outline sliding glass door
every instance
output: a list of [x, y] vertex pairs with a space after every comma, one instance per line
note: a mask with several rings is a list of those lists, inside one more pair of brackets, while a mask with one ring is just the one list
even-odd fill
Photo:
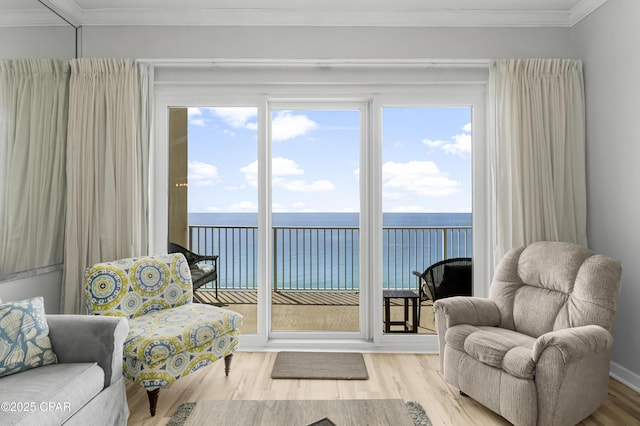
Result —
[[[419, 297], [420, 321], [405, 316], [403, 299], [389, 300], [389, 322], [402, 323], [386, 330], [385, 291], [402, 289], [421, 296], [422, 281], [416, 276], [438, 261], [454, 257], [473, 257], [473, 295], [486, 296], [489, 271], [487, 250], [479, 250], [489, 233], [486, 157], [484, 146], [484, 86], [409, 85], [303, 86], [288, 83], [262, 86], [228, 85], [201, 88], [180, 86], [161, 88], [157, 97], [157, 144], [153, 145], [151, 235], [151, 252], [161, 253], [172, 243], [209, 258], [199, 262], [204, 271], [216, 267], [216, 277], [194, 290], [196, 302], [221, 306], [244, 314], [243, 343], [257, 349], [293, 344], [305, 348], [329, 347], [336, 349], [437, 350], [431, 299]], [[416, 334], [395, 334], [412, 330], [415, 323]]]
[[270, 117], [272, 218], [272, 262], [271, 323], [272, 331], [331, 332], [356, 332], [360, 330], [360, 196], [359, 183], [361, 128], [360, 110], [341, 107], [322, 108], [317, 105], [304, 108], [294, 105], [279, 105], [271, 109]]
[[168, 250], [176, 251], [178, 245], [204, 259], [191, 263], [191, 273], [194, 284], [194, 298], [196, 302], [221, 306], [243, 314], [245, 319], [242, 332], [257, 333], [258, 275], [258, 214], [256, 176], [253, 170], [257, 162], [257, 107], [187, 107], [169, 109], [169, 191]]
[[[383, 277], [382, 282], [385, 326], [389, 320], [393, 326], [383, 328], [386, 333], [415, 332], [421, 334], [432, 334], [436, 332], [432, 305], [436, 297], [444, 295], [446, 285], [440, 288], [441, 268], [420, 277], [430, 266], [447, 259], [472, 257], [472, 107], [383, 106], [382, 111], [382, 188], [383, 210], [382, 259]], [[413, 306], [405, 312], [405, 305], [417, 301], [417, 316], [413, 317]], [[469, 272], [467, 284], [471, 290], [471, 276]], [[419, 299], [399, 297], [413, 294]], [[438, 294], [430, 288], [434, 285], [438, 288]]]

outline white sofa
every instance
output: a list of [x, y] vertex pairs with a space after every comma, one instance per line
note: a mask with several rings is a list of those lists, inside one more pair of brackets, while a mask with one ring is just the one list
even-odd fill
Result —
[[124, 341], [128, 333], [128, 324], [125, 318], [77, 315], [46, 315], [52, 347], [58, 359], [58, 363], [35, 368], [6, 376], [0, 378], [0, 401], [2, 405], [0, 415], [0, 425], [126, 425], [129, 413], [126, 397], [125, 379], [122, 373], [123, 356], [122, 351]]

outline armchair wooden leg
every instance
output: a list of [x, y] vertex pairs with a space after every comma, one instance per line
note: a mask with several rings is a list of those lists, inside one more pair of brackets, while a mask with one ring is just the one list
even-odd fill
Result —
[[149, 403], [151, 416], [155, 416], [156, 412], [157, 404], [160, 388], [158, 388], [147, 392]]
[[225, 376], [228, 376], [230, 369], [231, 362], [232, 360], [233, 354], [230, 354], [224, 357], [225, 367]]

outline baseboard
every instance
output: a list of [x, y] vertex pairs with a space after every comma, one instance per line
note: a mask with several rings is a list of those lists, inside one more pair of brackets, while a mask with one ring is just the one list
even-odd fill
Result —
[[615, 379], [638, 392], [640, 392], [640, 374], [634, 372], [614, 362], [610, 362], [610, 376]]

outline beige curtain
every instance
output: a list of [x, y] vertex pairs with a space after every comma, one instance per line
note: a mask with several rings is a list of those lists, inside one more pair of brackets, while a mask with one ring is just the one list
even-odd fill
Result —
[[495, 61], [490, 69], [490, 100], [491, 132], [489, 140], [493, 231], [492, 239], [494, 264], [499, 261], [508, 249], [541, 240], [564, 241], [587, 245], [586, 226], [585, 129], [585, 118], [582, 64], [579, 60], [559, 59], [517, 59]]
[[13, 273], [62, 263], [63, 253], [65, 201], [65, 158], [67, 122], [69, 66], [68, 61], [44, 59], [0, 61], [0, 277]]
[[69, 113], [67, 159], [68, 200], [67, 205], [65, 251], [65, 268], [63, 282], [62, 310], [66, 313], [85, 313], [83, 289], [83, 274], [85, 268], [97, 262], [148, 254], [148, 228], [149, 112], [149, 65], [131, 60], [109, 59], [79, 59], [71, 61], [71, 75], [69, 89]]

